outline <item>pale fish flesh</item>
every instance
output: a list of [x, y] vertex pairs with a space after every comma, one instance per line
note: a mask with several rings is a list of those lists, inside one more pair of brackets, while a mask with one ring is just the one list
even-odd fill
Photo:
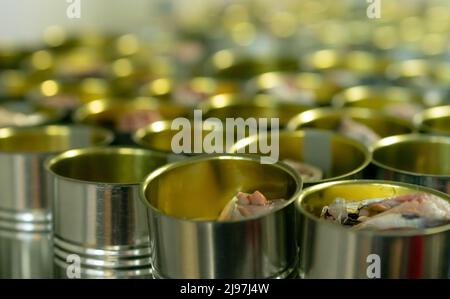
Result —
[[329, 206], [324, 207], [320, 217], [344, 225], [353, 226], [354, 229], [373, 229], [377, 230], [400, 229], [422, 229], [442, 225], [450, 222], [450, 203], [443, 199], [433, 195], [422, 193], [411, 193], [407, 194], [385, 199], [369, 199], [361, 201], [347, 201], [342, 198], [336, 198], [334, 202]]
[[251, 194], [240, 192], [231, 200], [227, 204], [219, 215], [218, 220], [219, 221], [241, 220], [246, 218], [266, 214], [285, 203], [285, 199], [268, 200], [260, 191], [256, 191]]
[[304, 182], [308, 182], [320, 180], [323, 178], [323, 173], [321, 169], [317, 167], [310, 164], [300, 162], [289, 159], [284, 159], [283, 162], [292, 167], [301, 177], [303, 181]]
[[382, 138], [370, 128], [362, 123], [355, 121], [349, 117], [343, 117], [341, 120], [337, 131], [341, 134], [361, 142], [367, 146], [371, 146], [375, 142]]

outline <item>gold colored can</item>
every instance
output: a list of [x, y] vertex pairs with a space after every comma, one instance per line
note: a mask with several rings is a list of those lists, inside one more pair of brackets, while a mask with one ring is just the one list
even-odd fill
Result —
[[163, 78], [159, 78], [151, 81], [140, 88], [139, 95], [154, 97], [163, 99], [186, 105], [196, 105], [210, 97], [218, 94], [227, 93], [233, 93], [238, 92], [238, 85], [233, 80], [217, 79], [210, 77], [195, 77], [185, 82], [177, 82], [170, 78], [167, 77]]
[[362, 144], [352, 139], [326, 130], [310, 129], [298, 131], [281, 131], [275, 135], [269, 134], [255, 135], [240, 140], [232, 147], [230, 151], [236, 153], [249, 153], [252, 147], [261, 155], [261, 150], [259, 144], [273, 144], [277, 139], [278, 151], [278, 155], [277, 159], [288, 164], [302, 163], [318, 168], [320, 171], [320, 176], [307, 176], [300, 172], [305, 186], [342, 179], [357, 178], [362, 178], [362, 172], [369, 164], [371, 159], [371, 155], [368, 148]]
[[198, 106], [203, 112], [205, 118], [217, 118], [222, 121], [224, 121], [228, 118], [241, 118], [245, 119], [252, 118], [275, 118], [279, 119], [279, 126], [284, 127], [293, 116], [314, 107], [314, 105], [291, 102], [276, 101], [278, 100], [272, 96], [261, 94], [254, 96], [243, 97], [237, 94], [222, 94], [211, 97], [208, 101], [202, 103]]
[[314, 128], [330, 130], [338, 130], [342, 120], [344, 117], [348, 117], [368, 127], [381, 137], [410, 133], [414, 131], [413, 125], [409, 122], [403, 119], [388, 115], [380, 111], [374, 109], [349, 107], [347, 108], [318, 108], [303, 112], [293, 117], [289, 122], [287, 126], [288, 130], [295, 130], [307, 128]]
[[388, 114], [410, 120], [418, 113], [422, 111], [425, 107], [424, 98], [421, 94], [406, 88], [394, 86], [372, 86], [367, 85], [363, 86], [357, 86], [346, 89], [336, 95], [333, 99], [333, 104], [337, 107], [358, 107], [376, 109], [380, 110]]
[[116, 132], [123, 135], [124, 139], [117, 142], [131, 143], [130, 134], [140, 128], [159, 120], [172, 119], [179, 117], [189, 117], [192, 109], [188, 107], [169, 102], [147, 97], [140, 97], [131, 99], [122, 99], [116, 98], [95, 100], [79, 107], [73, 114], [73, 118], [76, 123], [91, 124], [110, 128]]
[[330, 104], [333, 95], [341, 89], [338, 84], [325, 75], [324, 74], [308, 72], [297, 73], [289, 72], [269, 72], [260, 75], [254, 78], [248, 83], [247, 88], [252, 94], [263, 93], [270, 95], [282, 101], [302, 103], [312, 105], [326, 105]]
[[234, 49], [225, 49], [214, 53], [209, 63], [209, 71], [213, 77], [224, 78], [236, 80], [245, 80], [253, 77], [259, 74], [272, 71], [298, 70], [299, 66], [299, 62], [296, 58], [279, 56], [261, 56], [242, 53]]
[[430, 187], [450, 194], [450, 137], [444, 136], [436, 136], [416, 134], [403, 135], [388, 137], [381, 140], [374, 144], [372, 150], [372, 163], [374, 166], [374, 172], [373, 176], [379, 179], [388, 179]]
[[414, 120], [419, 130], [426, 133], [442, 135], [450, 135], [450, 105], [445, 106], [441, 106], [430, 108], [425, 110], [421, 113], [416, 116]]

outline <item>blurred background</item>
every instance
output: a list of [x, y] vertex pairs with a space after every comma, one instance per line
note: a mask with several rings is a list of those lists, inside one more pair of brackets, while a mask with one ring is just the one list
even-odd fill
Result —
[[[67, 12], [76, 1], [41, 0], [2, 0], [0, 14], [0, 97], [4, 102], [21, 98], [34, 107], [55, 106], [72, 111], [81, 105], [100, 98], [151, 96], [192, 108], [216, 93], [232, 93], [251, 96], [258, 93], [276, 94], [276, 100], [285, 100], [310, 104], [314, 106], [332, 106], [340, 102], [332, 101], [336, 94], [347, 88], [359, 85], [402, 86], [419, 92], [420, 99], [413, 101], [424, 107], [446, 104], [450, 74], [449, 54], [450, 0], [405, 0], [368, 2], [352, 0], [335, 1], [331, 0], [240, 0], [188, 0], [100, 0], [80, 1], [80, 18], [70, 18]], [[369, 5], [380, 4], [380, 18], [371, 18]]]

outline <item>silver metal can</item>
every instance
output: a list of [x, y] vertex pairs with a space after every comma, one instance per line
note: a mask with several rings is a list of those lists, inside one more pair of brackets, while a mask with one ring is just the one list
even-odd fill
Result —
[[417, 230], [387, 230], [383, 231], [369, 230], [357, 230], [329, 221], [319, 218], [324, 205], [328, 205], [338, 197], [353, 201], [359, 201], [370, 198], [389, 198], [404, 194], [419, 192], [434, 195], [450, 202], [450, 196], [430, 188], [397, 182], [369, 180], [346, 180], [326, 183], [315, 185], [304, 190], [296, 203], [298, 234], [298, 238], [300, 246], [300, 275], [304, 278], [437, 278], [450, 278], [450, 254], [448, 247], [450, 240], [450, 224]]
[[372, 160], [373, 167], [370, 167], [371, 176], [380, 179], [386, 179], [430, 187], [446, 193], [450, 194], [450, 137], [444, 136], [437, 136], [414, 134], [392, 136], [381, 140], [374, 144], [372, 150], [373, 155]]
[[[152, 255], [155, 277], [165, 278], [286, 278], [296, 274], [297, 250], [294, 235], [295, 225], [293, 201], [298, 197], [302, 187], [302, 181], [295, 171], [281, 163], [271, 164], [261, 164], [258, 156], [226, 155], [210, 155], [190, 158], [164, 166], [149, 175], [141, 187], [141, 197], [148, 210], [152, 243]], [[251, 192], [258, 190], [270, 199], [285, 198], [287, 203], [265, 214], [234, 221], [216, 221], [224, 206], [239, 192]]]
[[0, 181], [2, 193], [0, 200], [0, 278], [52, 278], [51, 245], [51, 207], [50, 192], [44, 168], [44, 163], [46, 159], [62, 151], [67, 149], [99, 144], [108, 144], [112, 139], [112, 134], [102, 129], [82, 126], [51, 126], [25, 128], [0, 128]]
[[67, 151], [51, 159], [46, 166], [51, 178], [53, 188], [54, 214], [53, 220], [54, 228], [55, 275], [59, 278], [152, 278], [147, 214], [145, 207], [139, 200], [139, 185], [146, 175], [158, 167], [166, 163], [166, 157], [143, 149], [119, 147], [94, 147]]

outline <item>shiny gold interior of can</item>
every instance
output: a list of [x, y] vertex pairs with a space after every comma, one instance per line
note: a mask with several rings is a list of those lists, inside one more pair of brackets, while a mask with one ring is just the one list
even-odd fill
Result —
[[[332, 203], [337, 198], [343, 198], [347, 201], [352, 202], [375, 198], [389, 198], [405, 194], [419, 192], [420, 190], [412, 189], [408, 187], [393, 184], [372, 182], [351, 182], [347, 181], [346, 183], [339, 183], [328, 185], [317, 185], [308, 190], [301, 196], [301, 206], [308, 212], [319, 218], [323, 207]], [[315, 189], [314, 187], [319, 187]]]
[[[171, 129], [172, 121], [158, 121], [147, 127], [137, 130], [133, 137], [135, 143], [147, 149], [169, 153], [173, 153], [172, 143], [176, 135], [182, 134], [182, 128]], [[214, 129], [206, 123], [198, 125], [191, 121], [190, 120], [189, 139], [191, 144], [189, 153], [195, 153], [194, 149], [195, 145], [194, 141], [197, 137], [196, 134], [201, 134], [202, 138], [202, 145], [205, 137]], [[225, 140], [222, 140], [222, 144], [225, 144]]]
[[217, 52], [212, 56], [210, 64], [211, 64], [212, 74], [216, 77], [234, 79], [247, 79], [265, 72], [281, 70], [298, 70], [298, 60], [295, 58], [287, 56], [255, 57], [229, 49], [225, 49]]
[[[320, 180], [304, 183], [316, 183], [324, 181], [328, 179], [338, 179], [338, 177], [350, 175], [359, 171], [369, 164], [370, 160], [370, 152], [361, 144], [343, 136], [325, 131], [316, 130], [294, 131], [283, 131], [278, 135], [279, 141], [279, 161], [286, 159], [310, 164], [320, 168], [324, 174], [324, 178]], [[259, 146], [260, 139], [266, 139], [267, 144], [272, 144], [271, 135], [261, 135], [247, 138], [240, 141], [232, 148], [235, 153], [239, 148], [249, 154], [250, 145], [255, 145], [259, 154], [261, 154]]]
[[50, 161], [48, 167], [51, 172], [58, 176], [70, 179], [93, 183], [106, 184], [137, 184], [141, 183], [145, 176], [157, 168], [165, 164], [166, 161], [164, 157], [152, 153], [144, 150], [128, 148], [88, 148], [86, 149], [72, 150], [63, 153]]
[[[214, 117], [224, 122], [228, 118], [241, 118], [245, 119], [254, 118], [264, 118], [268, 119], [273, 118], [278, 118], [280, 127], [285, 126], [290, 119], [295, 115], [311, 108], [313, 106], [309, 105], [283, 102], [277, 102], [276, 99], [266, 95], [258, 95], [250, 99], [243, 99], [234, 94], [223, 94], [214, 96], [207, 102], [200, 106], [204, 114], [204, 118]], [[267, 122], [270, 126], [270, 121]]]
[[381, 137], [410, 133], [414, 131], [413, 125], [407, 121], [402, 119], [387, 115], [373, 109], [359, 108], [319, 108], [303, 112], [290, 120], [288, 124], [288, 129], [293, 130], [308, 128], [313, 128], [329, 130], [337, 130], [343, 117], [349, 116], [354, 120], [363, 124], [370, 128]]
[[342, 69], [362, 73], [373, 74], [382, 73], [387, 64], [386, 60], [376, 56], [372, 53], [364, 51], [350, 51], [345, 53], [334, 49], [323, 49], [306, 55], [303, 63], [308, 69], [317, 70], [338, 69]]
[[[209, 96], [225, 93], [234, 93], [238, 91], [238, 87], [236, 83], [231, 80], [217, 79], [210, 77], [194, 77], [186, 83], [185, 88], [189, 88], [193, 92], [198, 93], [202, 95]], [[157, 98], [170, 99], [173, 94], [178, 83], [169, 78], [159, 78], [146, 84], [141, 88], [140, 93], [142, 96], [159, 97]]]
[[450, 105], [448, 106], [441, 106], [428, 109], [422, 112], [419, 116], [419, 129], [425, 132], [430, 133], [441, 134], [446, 135], [450, 135]]
[[445, 137], [438, 137], [415, 135], [406, 135], [402, 136], [395, 136], [382, 140], [376, 144], [373, 153], [373, 160], [376, 165], [383, 167], [388, 167], [394, 170], [408, 172], [414, 175], [425, 175], [450, 176], [450, 140]]
[[163, 119], [173, 119], [179, 117], [187, 117], [190, 113], [190, 109], [173, 103], [163, 102], [153, 98], [141, 97], [134, 99], [101, 99], [90, 102], [82, 106], [76, 110], [73, 117], [76, 122], [79, 123], [95, 125], [111, 125], [115, 128], [119, 123], [121, 118], [126, 114], [135, 111], [157, 111]]
[[105, 145], [111, 142], [113, 137], [110, 132], [102, 129], [85, 127], [71, 126], [42, 126], [44, 127], [24, 128], [6, 128], [0, 129], [0, 152], [22, 153], [57, 152], [73, 148], [84, 147], [98, 145]]
[[330, 104], [332, 95], [338, 91], [339, 87], [334, 84], [330, 81], [327, 81], [323, 75], [316, 73], [309, 73], [305, 72], [301, 73], [279, 72], [269, 72], [260, 75], [253, 79], [252, 85], [251, 87], [256, 89], [257, 92], [262, 92], [270, 94], [274, 94], [271, 90], [280, 86], [291, 84], [300, 91], [313, 93], [312, 101], [320, 105]]
[[396, 62], [388, 66], [386, 73], [387, 76], [393, 79], [415, 78], [420, 77], [425, 77], [431, 73], [431, 67], [430, 63], [425, 60], [419, 59], [410, 59], [412, 60], [407, 60], [399, 62]]
[[363, 107], [364, 108], [382, 109], [389, 105], [395, 104], [412, 103], [421, 105], [423, 100], [420, 96], [405, 88], [399, 87], [381, 87], [359, 86], [355, 86], [347, 89], [336, 95], [333, 101], [339, 106]]
[[145, 197], [149, 204], [163, 213], [183, 219], [200, 220], [216, 220], [224, 207], [239, 191], [251, 193], [257, 190], [263, 193], [269, 200], [282, 198], [288, 200], [292, 199], [301, 186], [295, 175], [277, 164], [261, 164], [259, 160], [250, 160], [237, 157], [212, 157], [214, 158], [201, 159], [194, 162], [189, 160], [181, 161], [175, 166], [168, 168], [148, 179], [144, 189]]

